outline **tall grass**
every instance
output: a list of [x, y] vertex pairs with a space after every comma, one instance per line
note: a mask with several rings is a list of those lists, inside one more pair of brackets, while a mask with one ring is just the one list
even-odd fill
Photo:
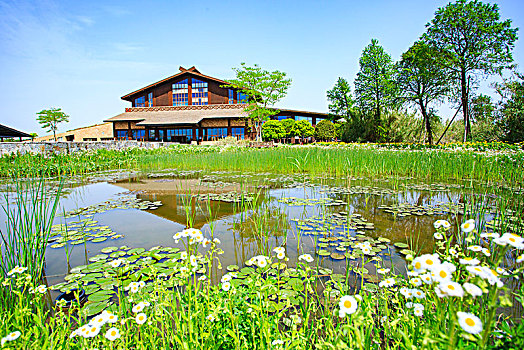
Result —
[[523, 187], [524, 159], [524, 152], [515, 151], [507, 152], [477, 152], [469, 150], [405, 150], [363, 147], [331, 146], [281, 147], [269, 149], [258, 149], [223, 146], [179, 146], [149, 150], [131, 149], [120, 151], [99, 150], [94, 152], [48, 155], [13, 155], [0, 158], [0, 176], [16, 175], [27, 176], [35, 172], [43, 176], [67, 175], [81, 175], [96, 171], [110, 169], [139, 169], [144, 170], [172, 168], [186, 169], [265, 172], [289, 174], [300, 172], [315, 175], [325, 174], [335, 176], [405, 176], [423, 179], [461, 181], [465, 179], [516, 187]]
[[460, 181], [464, 179], [471, 179], [488, 183], [502, 183], [512, 186], [523, 186], [524, 158], [523, 154], [492, 156], [480, 153], [468, 152], [419, 151], [318, 147], [280, 147], [272, 149], [195, 154], [191, 155], [173, 154], [143, 155], [137, 165], [142, 169], [163, 168], [172, 168], [261, 172], [268, 172], [290, 174], [299, 172], [314, 175], [326, 174], [336, 176], [405, 176], [423, 179]]
[[0, 229], [0, 234], [2, 239], [1, 260], [1, 269], [5, 274], [16, 266], [25, 266], [34, 280], [39, 280], [43, 276], [45, 261], [45, 253], [52, 225], [58, 206], [61, 190], [61, 184], [56, 192], [49, 193], [44, 179], [38, 179], [30, 181], [23, 181], [13, 177], [11, 188], [4, 195], [5, 204], [1, 205], [6, 218], [6, 224], [5, 231]]

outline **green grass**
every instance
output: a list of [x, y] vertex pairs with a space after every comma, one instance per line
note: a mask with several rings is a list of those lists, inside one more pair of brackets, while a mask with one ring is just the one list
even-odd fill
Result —
[[[385, 277], [394, 279], [394, 284], [370, 290], [356, 290], [342, 280], [334, 277], [328, 280], [315, 277], [323, 272], [313, 263], [300, 262], [294, 270], [278, 266], [280, 262], [274, 255], [258, 259], [249, 270], [228, 275], [232, 278], [217, 285], [209, 283], [220, 252], [219, 245], [214, 244], [199, 260], [198, 269], [205, 268], [207, 280], [197, 279], [192, 272], [193, 266], [189, 257], [197, 252], [199, 244], [187, 244], [187, 259], [179, 254], [169, 279], [157, 274], [134, 294], [125, 292], [126, 261], [117, 267], [108, 267], [106, 274], [119, 282], [119, 303], [106, 309], [118, 318], [117, 323], [108, 323], [107, 319], [94, 327], [92, 338], [79, 335], [71, 337], [72, 333], [91, 321], [82, 313], [65, 313], [58, 307], [49, 309], [45, 293], [31, 292], [34, 282], [23, 274], [16, 274], [1, 281], [0, 306], [0, 332], [3, 337], [18, 330], [21, 334], [19, 338], [5, 343], [6, 348], [29, 349], [39, 348], [84, 349], [88, 348], [133, 349], [333, 349], [452, 349], [519, 348], [523, 343], [523, 327], [508, 320], [494, 317], [496, 309], [509, 303], [507, 289], [488, 282], [487, 278], [472, 275], [458, 260], [465, 256], [475, 256], [481, 260], [483, 265], [495, 268], [511, 247], [495, 246], [489, 258], [452, 245], [452, 238], [441, 228], [445, 238], [436, 253], [440, 261], [449, 261], [457, 268], [452, 279], [462, 285], [467, 281], [477, 285], [484, 291], [481, 296], [474, 297], [465, 292], [460, 296], [438, 296], [435, 291], [436, 283], [415, 285], [413, 281], [391, 271]], [[483, 327], [472, 334], [467, 327], [459, 323], [458, 312], [466, 312], [478, 316]], [[354, 297], [346, 316], [340, 316], [340, 302], [345, 294]], [[416, 289], [424, 293], [424, 298], [405, 298], [401, 288]], [[120, 337], [112, 342], [104, 336], [112, 326], [119, 330]], [[522, 275], [522, 267], [507, 269], [513, 275]], [[142, 310], [132, 310], [140, 302], [150, 303]], [[294, 278], [293, 293], [283, 287]], [[141, 324], [136, 319], [141, 312], [148, 318]], [[458, 250], [457, 257], [449, 251], [450, 246]], [[510, 334], [500, 333], [495, 329], [503, 329]], [[415, 314], [415, 309], [422, 309], [421, 315]], [[411, 308], [408, 303], [420, 304]], [[523, 297], [523, 289], [516, 294]], [[367, 261], [371, 258], [362, 256]]]
[[383, 176], [411, 177], [421, 179], [451, 181], [474, 180], [484, 183], [501, 184], [512, 187], [523, 187], [524, 152], [512, 150], [508, 151], [490, 151], [480, 152], [453, 148], [441, 150], [426, 149], [418, 150], [391, 149], [366, 145], [334, 145], [318, 146], [294, 147], [287, 146], [261, 150], [231, 146], [178, 146], [153, 150], [132, 149], [121, 151], [111, 151], [103, 150], [65, 155], [13, 155], [0, 158], [0, 176], [28, 176], [81, 175], [107, 169], [140, 169], [145, 170], [170, 168], [281, 173], [285, 174], [306, 173], [311, 175], [360, 176], [372, 177]]

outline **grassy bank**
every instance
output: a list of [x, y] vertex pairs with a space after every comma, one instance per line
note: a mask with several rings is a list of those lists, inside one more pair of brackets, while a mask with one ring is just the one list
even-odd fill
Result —
[[[286, 246], [277, 247], [267, 256], [259, 255], [248, 260], [244, 268], [224, 275], [218, 286], [210, 283], [212, 271], [219, 265], [220, 242], [206, 238], [197, 229], [184, 230], [173, 238], [187, 241], [187, 251], [178, 252], [170, 262], [168, 274], [149, 266], [147, 278], [135, 279], [127, 274], [132, 259], [124, 257], [114, 257], [104, 264], [105, 275], [118, 289], [118, 302], [98, 311], [94, 317], [87, 317], [84, 312], [65, 311], [61, 306], [48, 307], [46, 285], [39, 286], [21, 270], [12, 272], [0, 282], [0, 330], [3, 347], [17, 349], [53, 348], [68, 349], [84, 349], [88, 348], [135, 349], [373, 349], [520, 349], [524, 342], [524, 326], [504, 317], [495, 317], [497, 308], [510, 305], [509, 293], [503, 282], [510, 276], [522, 276], [522, 267], [501, 265], [507, 253], [523, 246], [522, 238], [512, 241], [517, 236], [487, 237], [482, 240], [474, 229], [475, 222], [464, 223], [461, 234], [470, 242], [466, 246], [454, 245], [445, 223], [435, 223], [439, 237], [438, 248], [434, 255], [425, 255], [414, 258], [408, 278], [394, 270], [382, 268], [382, 281], [374, 288], [363, 288], [364, 282], [356, 288], [350, 283], [349, 274], [324, 277], [328, 272], [317, 265], [309, 255], [302, 255], [297, 267], [286, 267]], [[370, 252], [371, 243], [362, 241], [357, 251], [362, 267], [373, 260], [380, 267], [383, 263]], [[492, 249], [489, 255], [472, 247], [488, 246]], [[68, 282], [82, 287], [80, 279], [74, 275]], [[153, 266], [144, 259], [133, 263]], [[522, 303], [524, 289], [516, 292]]]
[[152, 150], [133, 149], [122, 151], [102, 151], [48, 156], [36, 155], [8, 156], [0, 158], [0, 175], [32, 176], [36, 174], [46, 176], [87, 174], [95, 171], [111, 169], [141, 169], [145, 170], [168, 168], [239, 171], [285, 173], [307, 173], [313, 175], [354, 176], [406, 176], [423, 179], [459, 181], [463, 179], [471, 179], [491, 183], [501, 183], [511, 186], [521, 186], [524, 169], [524, 152], [511, 148], [503, 150], [483, 147], [481, 152], [476, 148], [461, 148], [456, 146], [438, 149], [410, 146], [402, 149], [398, 144], [394, 149], [391, 145], [318, 145], [314, 146], [287, 146], [268, 149], [257, 149], [232, 146], [182, 146]]

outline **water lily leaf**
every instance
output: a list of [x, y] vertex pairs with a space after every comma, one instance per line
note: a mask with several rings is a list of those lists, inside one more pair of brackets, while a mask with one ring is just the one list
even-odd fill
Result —
[[331, 253], [330, 257], [336, 260], [340, 260], [345, 259], [345, 256], [342, 254], [334, 252], [335, 253]]
[[84, 308], [87, 314], [87, 316], [93, 316], [102, 312], [108, 305], [107, 301], [101, 301], [97, 302], [94, 302], [86, 304]]
[[100, 290], [88, 296], [88, 300], [94, 302], [98, 302], [107, 300], [111, 299], [111, 298], [115, 293], [111, 291], [104, 290]]
[[238, 265], [229, 265], [226, 267], [227, 271], [234, 272], [232, 271], [237, 271], [239, 269]]
[[329, 256], [331, 254], [328, 250], [322, 249], [318, 251], [317, 250], [317, 254], [321, 256]]
[[399, 248], [407, 248], [409, 247], [408, 244], [400, 242], [396, 242], [398, 243], [394, 243], [394, 247], [395, 246]]

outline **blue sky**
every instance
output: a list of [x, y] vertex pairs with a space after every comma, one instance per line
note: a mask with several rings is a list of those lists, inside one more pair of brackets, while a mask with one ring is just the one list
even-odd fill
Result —
[[[425, 24], [431, 20], [436, 9], [447, 4], [445, 0], [291, 1], [203, 1], [76, 1], [42, 1], [0, 1], [0, 123], [41, 135], [45, 134], [35, 120], [35, 112], [51, 107], [60, 107], [70, 115], [70, 122], [60, 126], [60, 131], [102, 122], [106, 118], [122, 113], [130, 103], [120, 100], [120, 96], [177, 72], [179, 66], [189, 67], [195, 65], [202, 73], [224, 79], [233, 78], [232, 68], [244, 62], [250, 65], [257, 63], [264, 69], [285, 71], [293, 81], [287, 97], [277, 105], [286, 108], [327, 112], [326, 90], [331, 89], [339, 76], [352, 82], [358, 70], [358, 60], [364, 47], [375, 37], [395, 60], [425, 31]], [[514, 26], [523, 28], [524, 0], [498, 0], [502, 19], [512, 18]], [[515, 62], [520, 65], [524, 58], [523, 40], [519, 40], [514, 51]], [[440, 111], [445, 116], [451, 112], [445, 106]]]

